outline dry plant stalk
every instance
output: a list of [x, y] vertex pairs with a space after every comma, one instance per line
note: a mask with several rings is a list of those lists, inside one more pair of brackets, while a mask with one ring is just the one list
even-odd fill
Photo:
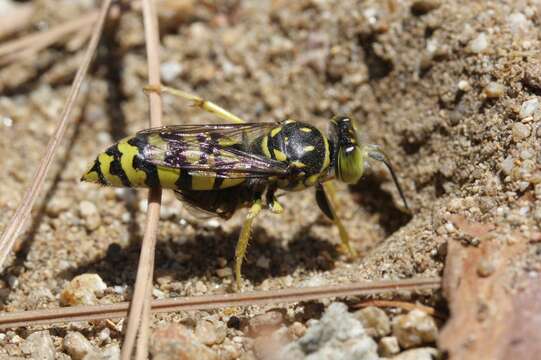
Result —
[[[144, 236], [142, 242], [135, 286], [131, 303], [121, 358], [127, 360], [131, 359], [136, 337], [139, 332], [139, 340], [137, 344], [136, 359], [148, 359], [148, 348], [152, 293], [152, 285], [156, 239], [161, 203], [161, 188], [149, 189], [147, 217]], [[150, 85], [160, 86], [160, 70], [158, 21], [153, 1], [149, 0], [143, 0], [142, 4], [148, 67], [148, 76]], [[150, 93], [149, 97], [150, 105], [150, 127], [156, 127], [161, 126], [162, 107], [161, 98], [158, 93]]]
[[[325, 298], [380, 294], [396, 291], [413, 291], [432, 290], [440, 288], [441, 278], [415, 278], [414, 279], [359, 282], [347, 285], [297, 288], [218, 295], [208, 295], [185, 298], [178, 298], [155, 300], [151, 302], [152, 312], [164, 312], [196, 310], [207, 310], [231, 307], [272, 304], [279, 304], [313, 300]], [[128, 302], [116, 303], [118, 304], [90, 306], [81, 306], [53, 309], [39, 310], [0, 314], [0, 329], [11, 328], [22, 326], [26, 326], [30, 323], [34, 325], [44, 325], [63, 322], [100, 320], [126, 317], [128, 307]]]
[[108, 13], [111, 6], [112, 0], [104, 0], [101, 7], [98, 20], [93, 32], [81, 64], [76, 74], [67, 100], [61, 114], [61, 119], [56, 128], [47, 146], [46, 152], [33, 178], [34, 179], [17, 210], [6, 227], [0, 239], [0, 269], [2, 269], [17, 237], [20, 233], [29, 215], [37, 196], [41, 189], [57, 149], [63, 137], [72, 111], [76, 100], [79, 94], [81, 86], [99, 42]]
[[100, 15], [98, 11], [95, 11], [83, 16], [82, 17], [62, 24], [52, 28], [52, 29], [34, 34], [32, 34], [5, 43], [0, 46], [0, 65], [5, 65], [10, 63], [21, 57], [21, 54], [35, 53], [53, 44], [63, 37], [73, 32], [79, 31], [94, 24]]

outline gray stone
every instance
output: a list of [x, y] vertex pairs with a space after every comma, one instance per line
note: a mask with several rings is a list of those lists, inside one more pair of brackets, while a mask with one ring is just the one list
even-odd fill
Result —
[[24, 354], [29, 355], [32, 359], [39, 360], [55, 360], [55, 350], [53, 342], [51, 337], [48, 331], [38, 331], [40, 332], [35, 332], [28, 336], [21, 346], [21, 349]]
[[378, 359], [377, 350], [377, 346], [373, 339], [367, 335], [360, 321], [347, 311], [347, 307], [341, 303], [333, 303], [327, 309], [320, 320], [312, 320], [308, 322], [309, 326], [304, 336], [286, 346], [281, 352], [280, 357], [284, 359], [333, 360], [373, 360]]

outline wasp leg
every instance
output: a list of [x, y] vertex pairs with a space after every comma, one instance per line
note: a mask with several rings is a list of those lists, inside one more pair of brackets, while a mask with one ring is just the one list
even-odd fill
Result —
[[258, 215], [262, 208], [261, 200], [257, 199], [253, 204], [250, 209], [245, 220], [236, 246], [235, 257], [235, 270], [236, 282], [238, 290], [242, 289], [241, 288], [241, 269], [242, 265], [246, 252], [250, 237], [253, 221], [257, 215]]
[[335, 190], [333, 185], [330, 181], [322, 184], [318, 184], [316, 187], [316, 201], [318, 205], [322, 211], [338, 228], [342, 246], [354, 258], [357, 254], [355, 250], [350, 244], [349, 237], [348, 233], [345, 228], [338, 216], [336, 211]]
[[277, 214], [281, 214], [283, 211], [283, 206], [279, 202], [275, 196], [276, 188], [272, 188], [267, 190], [266, 199], [268, 209], [273, 213]]
[[168, 93], [169, 94], [186, 99], [192, 102], [192, 105], [199, 108], [204, 111], [211, 113], [221, 118], [226, 121], [236, 123], [245, 123], [245, 121], [228, 111], [224, 109], [218, 105], [210, 101], [204, 99], [196, 95], [177, 89], [165, 86], [148, 85], [144, 87], [144, 91], [147, 92]]

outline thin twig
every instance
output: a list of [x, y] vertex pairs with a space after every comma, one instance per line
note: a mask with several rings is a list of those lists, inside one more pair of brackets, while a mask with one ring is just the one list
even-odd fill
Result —
[[4, 65], [12, 61], [18, 57], [21, 51], [22, 52], [32, 51], [37, 52], [53, 44], [66, 35], [72, 32], [79, 31], [83, 28], [94, 24], [100, 15], [98, 11], [95, 11], [81, 17], [56, 26], [49, 30], [25, 36], [21, 38], [10, 41], [0, 45], [0, 65]]
[[74, 105], [80, 91], [81, 86], [100, 39], [105, 21], [112, 2], [112, 0], [104, 0], [102, 4], [97, 24], [90, 40], [81, 65], [76, 74], [67, 100], [60, 117], [61, 119], [56, 128], [49, 142], [44, 156], [33, 178], [33, 182], [24, 197], [21, 203], [5, 229], [0, 239], [0, 269], [2, 269], [16, 239], [24, 225], [30, 213], [32, 207], [42, 187], [47, 173], [54, 157], [56, 150], [62, 139], [64, 134]]
[[[415, 279], [361, 282], [345, 285], [285, 289], [265, 291], [229, 294], [199, 296], [186, 298], [161, 299], [152, 301], [152, 312], [166, 312], [196, 310], [207, 310], [231, 307], [272, 304], [279, 304], [328, 298], [378, 294], [396, 291], [411, 291], [432, 290], [440, 288], [441, 278], [413, 278]], [[53, 309], [28, 311], [4, 314], [0, 315], [0, 329], [31, 325], [43, 325], [66, 322], [100, 320], [126, 317], [129, 304], [125, 302], [115, 304], [92, 306], [81, 306]]]
[[[137, 344], [136, 359], [148, 359], [148, 345], [152, 295], [152, 285], [156, 239], [161, 203], [161, 188], [155, 188], [149, 190], [147, 220], [142, 245], [135, 286], [128, 319], [127, 327], [121, 354], [122, 360], [130, 360], [138, 332], [139, 340]], [[149, 85], [160, 86], [160, 67], [158, 21], [154, 7], [154, 3], [150, 0], [143, 0], [142, 4], [148, 67]], [[162, 107], [161, 96], [157, 93], [150, 93], [149, 97], [150, 103], [150, 127], [156, 127], [161, 126]]]

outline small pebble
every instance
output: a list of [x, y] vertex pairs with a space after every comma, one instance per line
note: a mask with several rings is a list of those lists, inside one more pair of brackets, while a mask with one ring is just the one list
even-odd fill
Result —
[[181, 64], [177, 62], [165, 62], [161, 64], [160, 69], [160, 73], [162, 78], [164, 82], [169, 83], [176, 79], [182, 72], [183, 70], [182, 64]]
[[345, 305], [341, 303], [331, 303], [320, 320], [312, 320], [308, 322], [309, 327], [304, 335], [300, 338], [288, 344], [281, 350], [277, 359], [309, 359], [320, 360], [327, 359], [337, 359], [352, 360], [356, 359], [371, 360], [378, 359], [377, 350], [377, 345], [372, 338], [367, 335], [360, 321], [355, 318], [353, 314], [349, 313]]
[[519, 12], [516, 12], [509, 15], [508, 22], [511, 32], [516, 33], [522, 31], [527, 31], [528, 29], [528, 20], [525, 15]]
[[60, 303], [65, 306], [84, 305], [92, 305], [97, 303], [97, 299], [96, 295], [101, 295], [107, 286], [97, 274], [82, 274], [72, 279], [64, 288], [60, 295]]
[[428, 13], [436, 9], [441, 5], [440, 1], [436, 0], [419, 0], [412, 3], [411, 8], [411, 12], [416, 15], [423, 15]]
[[33, 333], [29, 335], [21, 345], [21, 350], [24, 354], [29, 355], [32, 359], [47, 360], [55, 360], [55, 350], [54, 346], [53, 341], [48, 331], [39, 331]]
[[505, 91], [505, 86], [499, 83], [495, 82], [491, 82], [484, 88], [483, 93], [487, 98], [491, 99], [498, 98], [504, 95]]
[[223, 342], [226, 336], [226, 328], [222, 323], [215, 321], [207, 320], [205, 319], [198, 322], [195, 328], [195, 335], [199, 341], [206, 345], [210, 345], [219, 344]]
[[531, 116], [538, 110], [539, 106], [539, 101], [537, 98], [533, 98], [522, 103], [519, 115], [520, 118], [523, 119], [527, 117]]
[[507, 175], [510, 175], [512, 172], [514, 165], [514, 159], [509, 154], [501, 163], [501, 168], [503, 172]]
[[96, 353], [96, 349], [81, 333], [77, 332], [68, 332], [63, 341], [63, 350], [74, 360], [82, 360], [87, 355]]
[[397, 338], [393, 336], [382, 337], [378, 345], [378, 352], [381, 356], [385, 357], [389, 357], [398, 354], [400, 351], [400, 349]]
[[521, 123], [515, 123], [513, 126], [512, 131], [513, 141], [518, 142], [525, 139], [529, 137], [530, 133], [530, 128], [528, 125]]
[[259, 336], [271, 333], [283, 325], [284, 321], [284, 318], [282, 313], [278, 311], [269, 311], [269, 312], [252, 317], [249, 321], [245, 332], [252, 337]]
[[471, 90], [471, 86], [469, 82], [465, 80], [460, 80], [457, 85], [458, 89], [464, 92], [467, 92]]
[[306, 326], [300, 322], [296, 321], [289, 326], [288, 331], [292, 338], [297, 338], [301, 337], [305, 334], [306, 330]]
[[437, 349], [430, 347], [422, 347], [424, 348], [419, 348], [405, 351], [391, 358], [391, 360], [436, 360], [441, 358], [441, 353]]
[[79, 205], [79, 211], [81, 216], [85, 222], [85, 226], [88, 231], [92, 231], [98, 228], [101, 224], [101, 217], [94, 203], [87, 201], [82, 201]]
[[203, 344], [195, 337], [191, 331], [181, 324], [170, 323], [163, 327], [154, 330], [151, 339], [150, 352], [153, 359], [183, 359], [212, 360], [218, 360], [218, 354]]
[[417, 309], [414, 309], [407, 314], [398, 316], [393, 319], [392, 324], [393, 335], [397, 338], [401, 347], [405, 348], [409, 348], [422, 345], [424, 344], [433, 343], [436, 339], [438, 332], [434, 319], [424, 312]]
[[51, 217], [57, 217], [62, 213], [66, 211], [70, 208], [71, 204], [71, 203], [68, 198], [62, 197], [55, 197], [51, 199], [51, 201], [47, 204], [46, 211], [47, 215]]
[[357, 311], [354, 314], [357, 319], [360, 320], [368, 335], [372, 337], [382, 337], [390, 334], [391, 330], [391, 326], [390, 321], [386, 313], [382, 309], [372, 306], [370, 306]]
[[481, 53], [487, 49], [489, 45], [489, 41], [485, 33], [481, 32], [480, 34], [469, 43], [469, 50], [473, 53]]

